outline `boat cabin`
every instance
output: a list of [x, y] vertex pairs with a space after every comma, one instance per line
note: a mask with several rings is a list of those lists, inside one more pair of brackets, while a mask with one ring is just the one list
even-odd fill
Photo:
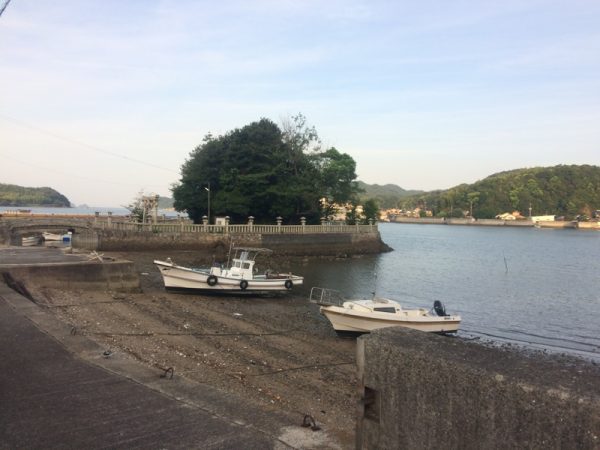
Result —
[[211, 275], [229, 277], [250, 280], [254, 278], [254, 274], [255, 260], [258, 254], [263, 253], [270, 253], [272, 250], [259, 248], [234, 248], [235, 252], [233, 257], [231, 260], [231, 267], [223, 269], [219, 266], [213, 266], [210, 271]]

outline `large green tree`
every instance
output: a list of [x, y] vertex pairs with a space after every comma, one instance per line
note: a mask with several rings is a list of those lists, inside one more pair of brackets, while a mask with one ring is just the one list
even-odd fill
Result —
[[[284, 132], [272, 121], [263, 119], [215, 138], [211, 135], [206, 136], [202, 144], [193, 151], [182, 167], [180, 182], [173, 187], [174, 207], [180, 211], [186, 210], [191, 219], [197, 223], [208, 213], [208, 201], [210, 196], [211, 217], [217, 215], [230, 216], [233, 222], [245, 222], [248, 216], [253, 215], [258, 223], [272, 223], [277, 216], [282, 216], [285, 221], [296, 222], [304, 215], [311, 222], [317, 222], [320, 215], [320, 199], [331, 193], [340, 198], [352, 195], [352, 190], [346, 187], [356, 176], [354, 172], [355, 164], [352, 158], [333, 149], [321, 151], [315, 129], [308, 128], [303, 116], [299, 115], [289, 120]], [[335, 183], [322, 173], [336, 173]]]

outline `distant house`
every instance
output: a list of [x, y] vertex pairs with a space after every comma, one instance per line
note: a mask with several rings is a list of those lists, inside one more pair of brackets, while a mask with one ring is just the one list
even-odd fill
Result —
[[524, 220], [527, 218], [523, 216], [522, 216], [519, 211], [513, 211], [512, 213], [506, 212], [495, 216], [496, 219], [512, 221], [510, 220]]
[[532, 216], [531, 219], [534, 222], [553, 221], [557, 220], [555, 219], [557, 218], [553, 215], [544, 215], [542, 216]]

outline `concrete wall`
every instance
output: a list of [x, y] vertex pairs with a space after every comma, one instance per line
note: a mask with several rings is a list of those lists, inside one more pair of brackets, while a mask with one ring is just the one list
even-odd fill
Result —
[[[105, 251], [129, 251], [174, 250], [197, 250], [210, 252], [214, 254], [226, 254], [232, 242], [238, 246], [266, 247], [278, 254], [289, 255], [316, 255], [329, 256], [375, 253], [391, 250], [382, 242], [378, 232], [368, 233], [329, 233], [307, 234], [233, 234], [185, 233], [167, 233], [135, 232], [103, 230], [98, 233], [98, 249]], [[74, 245], [78, 244], [76, 239]]]
[[597, 222], [589, 221], [591, 222], [579, 222], [578, 224], [578, 228], [580, 229], [593, 230], [600, 230], [600, 222], [595, 221]]
[[359, 393], [361, 401], [358, 411], [356, 449], [510, 449], [517, 448], [544, 449], [600, 449], [600, 369], [592, 364], [574, 363], [567, 365], [547, 357], [520, 354], [515, 351], [484, 347], [475, 343], [401, 328], [388, 328], [359, 338], [357, 342], [357, 362], [359, 369]]
[[41, 286], [47, 288], [94, 290], [126, 292], [140, 292], [140, 280], [132, 262], [128, 261], [109, 261], [103, 262], [91, 261], [84, 263], [35, 264], [19, 267], [1, 269], [0, 273], [7, 274], [9, 278], [17, 281], [25, 286]]

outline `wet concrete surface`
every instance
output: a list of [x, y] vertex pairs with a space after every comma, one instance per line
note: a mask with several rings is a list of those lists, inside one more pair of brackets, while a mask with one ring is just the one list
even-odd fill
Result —
[[31, 265], [42, 264], [58, 264], [80, 262], [85, 262], [91, 260], [87, 254], [73, 254], [65, 253], [63, 249], [50, 247], [6, 247], [0, 249], [0, 268], [8, 268]]
[[137, 382], [81, 360], [68, 351], [57, 341], [38, 329], [34, 324], [10, 305], [5, 298], [13, 296], [3, 285], [0, 290], [0, 340], [2, 344], [0, 363], [0, 448], [205, 448], [290, 448], [280, 442], [275, 446], [276, 439], [255, 428], [242, 425], [149, 388]]

